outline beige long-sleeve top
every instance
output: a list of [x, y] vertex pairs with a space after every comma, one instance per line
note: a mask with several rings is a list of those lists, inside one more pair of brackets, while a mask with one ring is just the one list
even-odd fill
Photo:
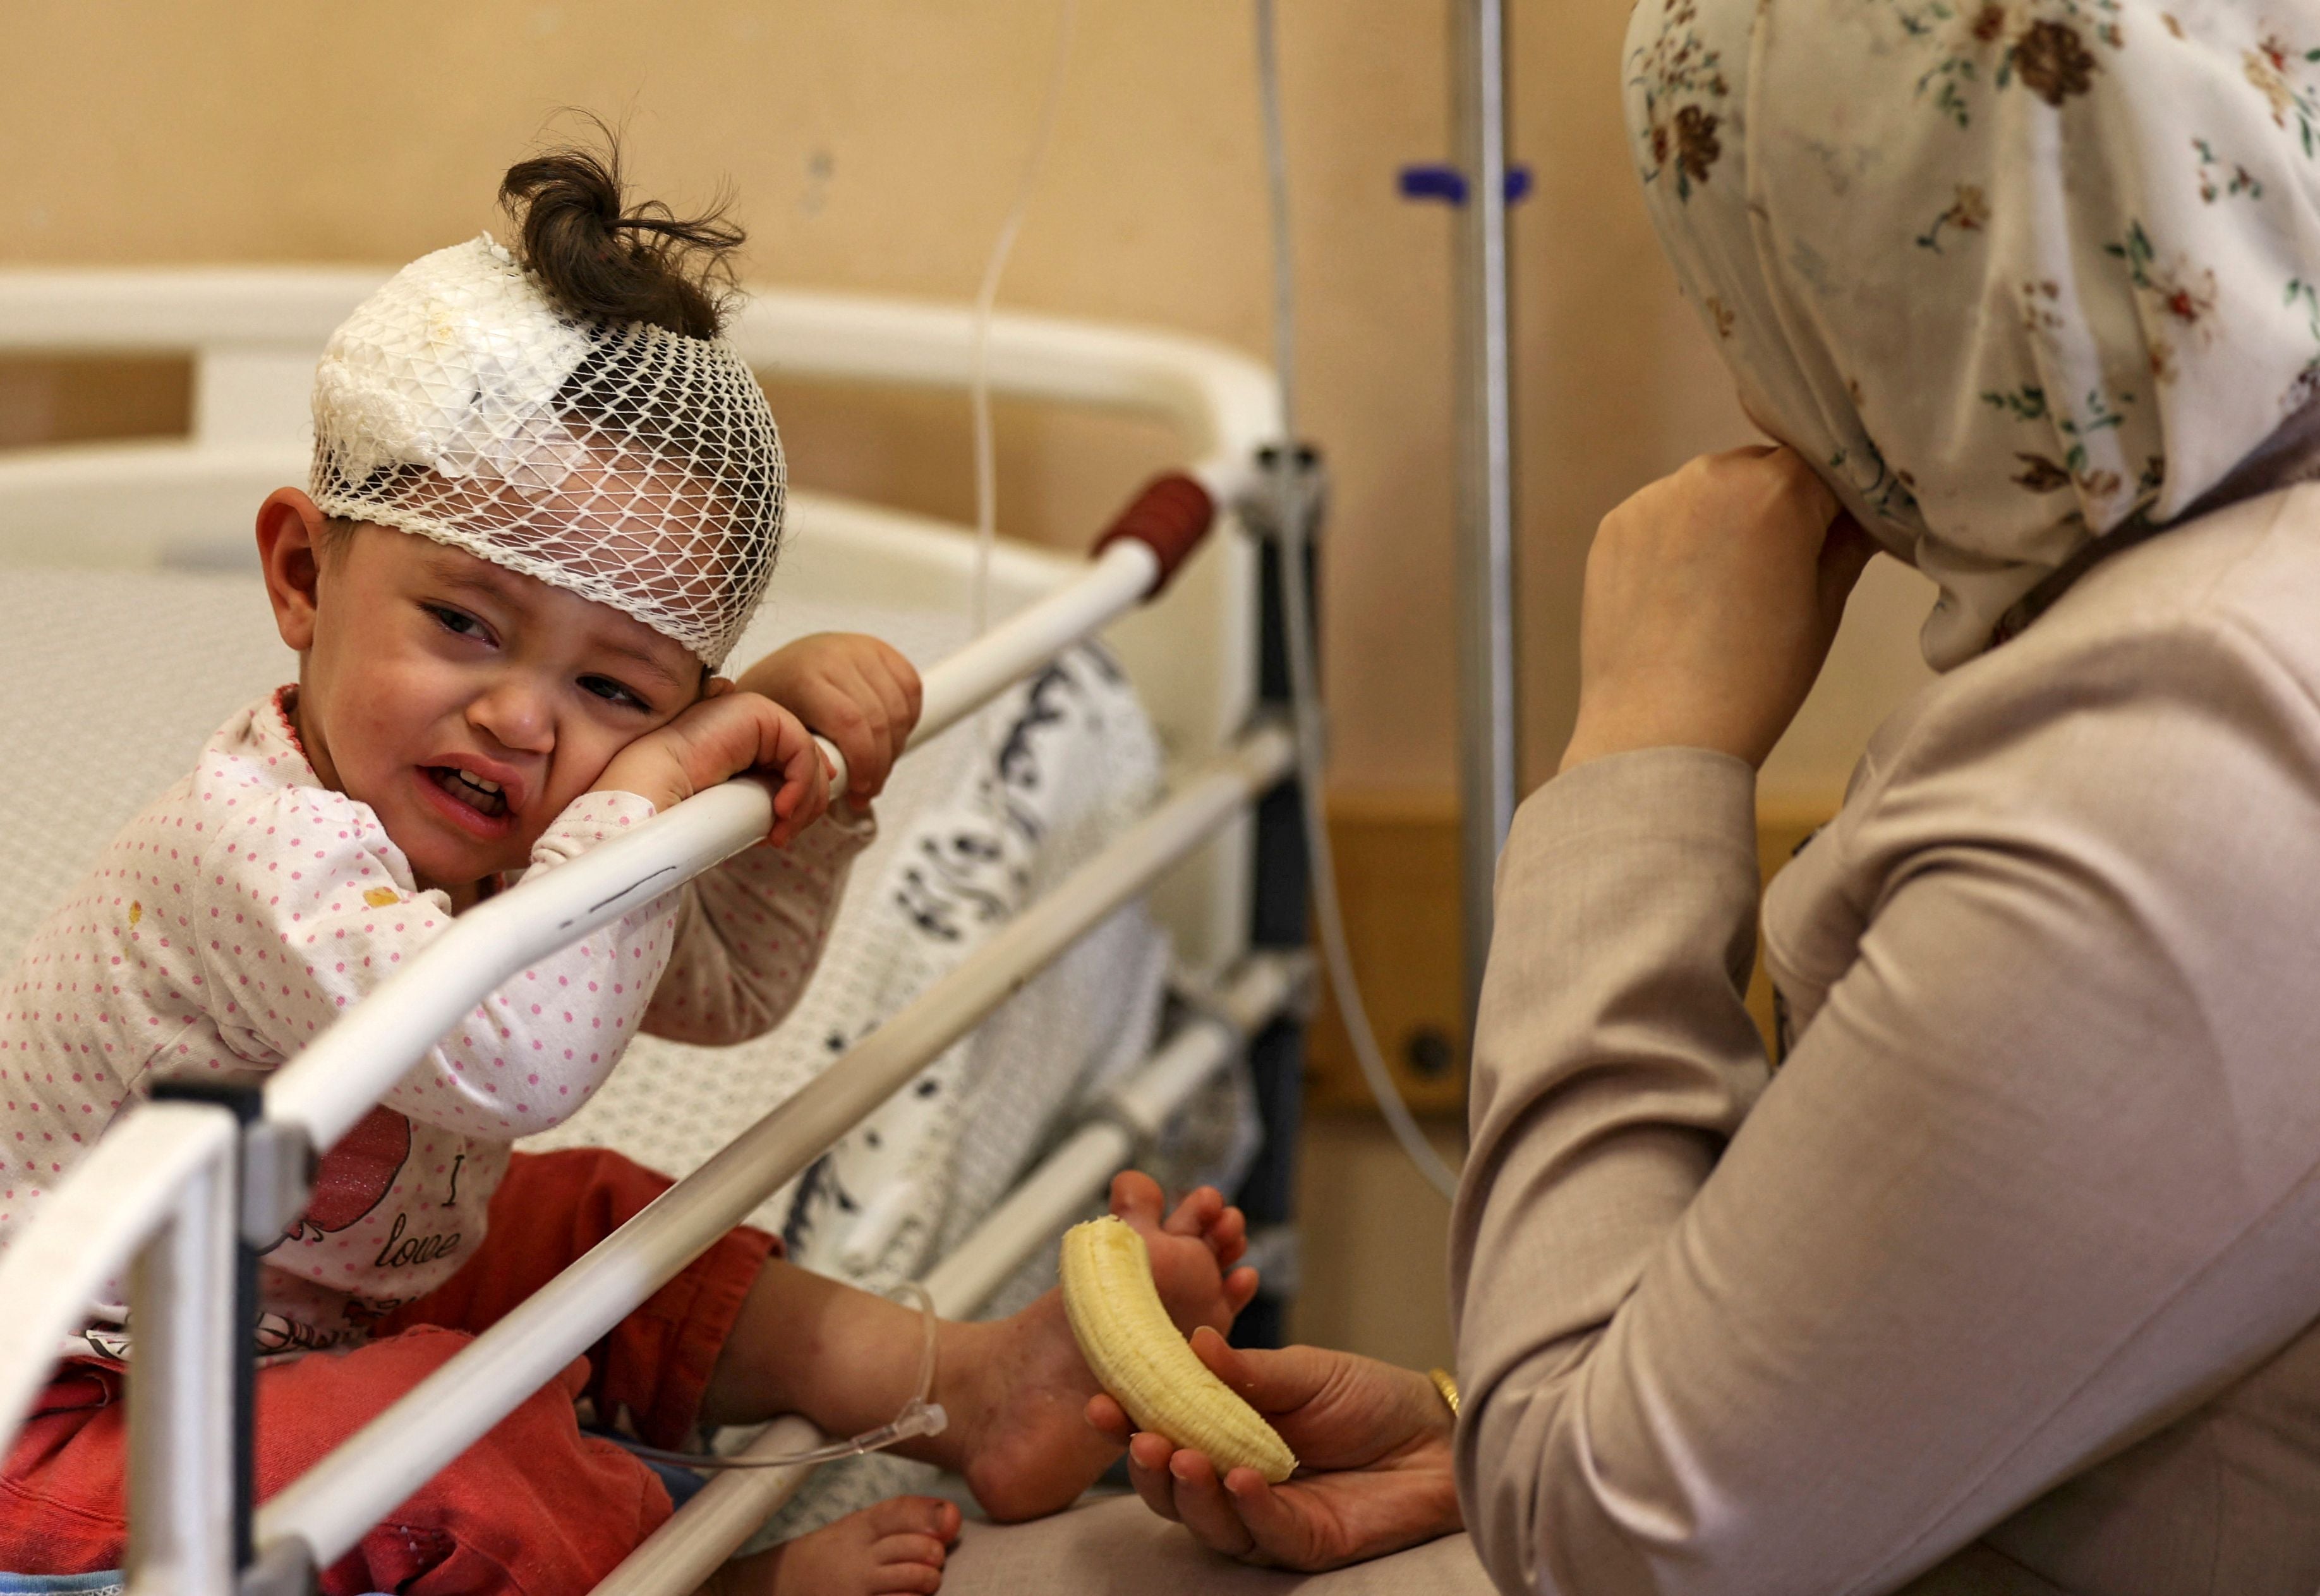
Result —
[[2023, 636], [1934, 682], [1877, 733], [1837, 818], [1779, 875], [1764, 903], [1765, 945], [1791, 1044], [1773, 1074], [1741, 1004], [1757, 894], [1751, 770], [1705, 750], [1645, 750], [1577, 766], [1524, 805], [1500, 865], [1496, 935], [1476, 1038], [1472, 1151], [1454, 1224], [1453, 1277], [1464, 1408], [1458, 1465], [1469, 1526], [1502, 1590], [1571, 1593], [2054, 1592], [2102, 1596], [2311, 1596], [2320, 1586], [2320, 487], [2241, 503], [2099, 566]]

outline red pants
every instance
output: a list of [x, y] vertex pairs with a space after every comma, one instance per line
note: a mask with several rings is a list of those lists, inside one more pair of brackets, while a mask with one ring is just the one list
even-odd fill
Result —
[[[761, 1231], [735, 1229], [396, 1510], [322, 1578], [324, 1596], [388, 1591], [409, 1596], [582, 1596], [670, 1515], [669, 1497], [651, 1470], [612, 1443], [579, 1433], [573, 1404], [585, 1393], [606, 1418], [625, 1408], [647, 1442], [677, 1446], [691, 1428], [714, 1363], [748, 1289], [775, 1244]], [[345, 1353], [317, 1353], [260, 1371], [257, 1386], [257, 1491], [261, 1501], [280, 1490], [663, 1191], [670, 1182], [613, 1153], [579, 1150], [517, 1156], [490, 1204], [487, 1238], [452, 1281], [393, 1314], [372, 1342]], [[22, 1573], [78, 1573], [123, 1565], [126, 1427], [121, 1369], [88, 1360], [61, 1369], [0, 1467], [0, 1570]]]

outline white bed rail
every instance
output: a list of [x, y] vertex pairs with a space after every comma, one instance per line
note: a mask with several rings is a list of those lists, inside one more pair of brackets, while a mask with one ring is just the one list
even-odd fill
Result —
[[[240, 1206], [242, 1238], [261, 1245], [304, 1201], [301, 1150], [324, 1148], [358, 1120], [457, 1019], [520, 968], [759, 839], [770, 822], [770, 795], [757, 783], [738, 780], [689, 801], [563, 867], [476, 907], [268, 1083], [258, 1134], [244, 1139], [227, 1109], [182, 1102], [144, 1104], [96, 1145], [0, 1260], [0, 1446], [14, 1435], [98, 1283], [134, 1259], [140, 1294], [139, 1389], [131, 1401], [131, 1474], [136, 1495], [130, 1591], [182, 1596], [223, 1596], [236, 1589], [235, 1541], [216, 1511], [233, 1475], [231, 1360], [244, 1355], [231, 1319], [231, 1257], [216, 1219]], [[1181, 783], [1170, 798], [802, 1090], [599, 1246], [269, 1503], [257, 1523], [260, 1557], [327, 1567], [368, 1528], [1092, 925], [1126, 902], [1284, 775], [1294, 757], [1285, 731], [1264, 727]], [[1020, 612], [926, 676], [927, 736], [1137, 603], [1162, 579], [1163, 558], [1132, 538], [1110, 544], [1079, 580]]]
[[[192, 354], [195, 358], [195, 440], [211, 449], [280, 444], [309, 436], [306, 408], [315, 358], [332, 331], [388, 274], [376, 268], [0, 270], [0, 350], [80, 355]], [[994, 393], [1139, 412], [1166, 420], [1190, 446], [1191, 469], [1219, 503], [1232, 502], [1255, 485], [1255, 450], [1279, 436], [1277, 395], [1268, 373], [1240, 352], [1204, 340], [1032, 314], [998, 312], [989, 324], [988, 376]], [[837, 293], [754, 288], [727, 331], [750, 366], [766, 373], [952, 388], [967, 386], [974, 365], [974, 316], [968, 307]]]
[[[401, 973], [270, 1079], [265, 1094], [267, 1121], [300, 1130], [317, 1151], [331, 1146], [474, 1004], [528, 965], [757, 841], [771, 823], [770, 796], [762, 785], [744, 779], [698, 795], [634, 831], [460, 916]], [[117, 1274], [204, 1163], [198, 1152], [180, 1154], [159, 1130], [123, 1140], [128, 1124], [99, 1143], [50, 1198], [44, 1216], [0, 1255], [0, 1301], [12, 1308], [0, 1320], [0, 1434], [14, 1434], [57, 1348], [78, 1324], [98, 1283]], [[1136, 602], [1151, 587], [1158, 565], [1142, 543], [1116, 542], [1080, 580], [1010, 619], [926, 676], [921, 723], [912, 740], [931, 735]]]
[[361, 1431], [267, 1503], [258, 1519], [261, 1547], [296, 1537], [322, 1568], [350, 1550], [370, 1527], [661, 1286], [1086, 930], [1143, 890], [1161, 871], [1289, 771], [1294, 750], [1286, 730], [1266, 727], [1210, 767], [969, 955], [958, 966], [711, 1159], [498, 1321]]
[[[252, 1539], [223, 1512], [240, 1469], [233, 1421], [246, 1331], [232, 1321], [232, 1220], [247, 1245], [262, 1247], [304, 1203], [305, 1155], [341, 1136], [458, 1017], [522, 966], [757, 840], [770, 821], [766, 790], [745, 780], [698, 796], [621, 839], [459, 917], [436, 944], [267, 1084], [260, 1122], [245, 1133], [228, 1107], [184, 1102], [143, 1104], [96, 1144], [0, 1259], [0, 1444], [11, 1437], [102, 1283], [133, 1269], [138, 1375], [131, 1403], [131, 1590], [137, 1596], [214, 1596], [257, 1588], [234, 1565]], [[258, 1567], [285, 1575], [340, 1556], [368, 1527], [1091, 926], [1237, 817], [1291, 767], [1290, 739], [1276, 728], [1231, 741], [1254, 692], [1254, 630], [1234, 621], [1198, 649], [1227, 685], [1214, 709], [1164, 724], [1196, 766], [1170, 800], [802, 1091], [276, 1499], [257, 1519]], [[180, 532], [234, 523], [260, 492], [304, 462], [313, 359], [331, 329], [384, 278], [377, 269], [171, 269], [158, 271], [0, 271], [0, 352], [186, 356], [195, 374], [190, 438], [12, 452], [0, 465], [0, 524], [14, 558], [77, 565], [142, 563]], [[1136, 411], [1172, 425], [1210, 503], [1228, 508], [1253, 488], [1257, 452], [1279, 434], [1272, 377], [1240, 353], [1195, 339], [1006, 313], [990, 327], [989, 379], [1001, 394]], [[752, 296], [730, 331], [751, 366], [782, 376], [964, 387], [974, 365], [974, 320], [966, 309], [777, 290]], [[1231, 1023], [1194, 1023], [927, 1280], [946, 1312], [970, 1308], [1061, 1218], [1231, 1048]], [[926, 674], [923, 739], [1147, 597], [1184, 550], [1130, 538], [1107, 546], [1085, 571]], [[782, 1482], [747, 1474], [719, 1481], [703, 1497], [714, 1510], [673, 1519], [697, 1558], [742, 1509]], [[1243, 965], [1242, 1008], [1281, 987], [1282, 960]], [[1231, 587], [1237, 613], [1253, 614], [1253, 557], [1235, 548]], [[636, 1591], [678, 1589], [643, 1561]]]

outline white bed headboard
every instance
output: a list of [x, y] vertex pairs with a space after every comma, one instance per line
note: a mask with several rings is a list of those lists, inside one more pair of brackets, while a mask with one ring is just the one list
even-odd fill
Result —
[[[329, 333], [386, 275], [383, 269], [319, 268], [0, 271], [0, 355], [180, 355], [193, 363], [193, 422], [188, 438], [0, 451], [0, 566], [222, 568], [248, 560], [254, 509], [275, 486], [304, 481], [312, 440], [308, 400], [315, 361]], [[1184, 460], [1220, 504], [1230, 505], [1255, 484], [1255, 451], [1278, 435], [1278, 398], [1270, 373], [1242, 354], [1205, 340], [1009, 313], [991, 323], [987, 364], [993, 393], [1143, 414], [1168, 424], [1183, 442]], [[1230, 513], [1162, 599], [1107, 633], [1158, 728], [1173, 765], [1217, 752], [1247, 719], [1256, 695], [1255, 559]], [[965, 389], [972, 373], [974, 322], [968, 309], [844, 295], [764, 289], [749, 295], [730, 332], [752, 367], [784, 377]], [[829, 599], [895, 607], [966, 607], [974, 558], [966, 529], [862, 502], [794, 493], [781, 583]], [[1250, 900], [1248, 828], [1233, 827], [1164, 883], [1153, 902], [1188, 963], [1214, 971], [1245, 948]], [[992, 606], [1002, 614], [1050, 589], [1076, 567], [1068, 557], [1003, 539], [992, 563]]]

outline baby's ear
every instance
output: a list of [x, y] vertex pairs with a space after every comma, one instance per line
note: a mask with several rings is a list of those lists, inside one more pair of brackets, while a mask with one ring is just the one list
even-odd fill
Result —
[[322, 546], [331, 533], [325, 516], [305, 492], [285, 486], [271, 494], [257, 512], [256, 538], [269, 598], [283, 642], [302, 654], [313, 647]]

